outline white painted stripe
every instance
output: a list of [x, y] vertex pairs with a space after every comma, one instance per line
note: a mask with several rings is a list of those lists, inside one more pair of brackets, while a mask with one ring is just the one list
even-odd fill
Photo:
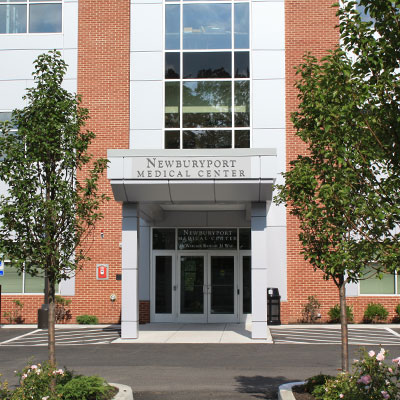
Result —
[[16, 337], [5, 341], [1, 343], [0, 344], [1, 345], [15, 341], [23, 337], [25, 337], [33, 334], [39, 331], [40, 331], [40, 329], [36, 329], [38, 330], [35, 330], [31, 332], [25, 333], [27, 334], [21, 335]]
[[[91, 339], [83, 337], [84, 338], [73, 338], [78, 340], [64, 340], [60, 341], [56, 339], [56, 344], [60, 344], [65, 343], [78, 341], [82, 342], [86, 341], [89, 342], [95, 340], [103, 340], [108, 339], [113, 340], [116, 338], [113, 336], [102, 336], [104, 337], [93, 338]], [[18, 340], [17, 343], [22, 344], [34, 344], [38, 342], [47, 342], [47, 339], [41, 339], [39, 340], [34, 340], [30, 341], [26, 340]]]
[[400, 334], [392, 329], [390, 328], [386, 328], [386, 330], [394, 335], [394, 336], [399, 337], [400, 337]]

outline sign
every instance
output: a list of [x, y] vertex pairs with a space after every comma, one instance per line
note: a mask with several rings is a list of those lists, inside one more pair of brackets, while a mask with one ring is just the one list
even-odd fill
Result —
[[237, 250], [237, 229], [211, 228], [188, 228], [186, 229], [178, 229], [178, 250]]
[[97, 280], [108, 280], [109, 276], [108, 269], [109, 271], [109, 265], [107, 264], [97, 264], [96, 267], [96, 276]]
[[3, 276], [4, 276], [4, 263], [1, 259], [0, 261], [0, 277]]
[[251, 178], [251, 161], [249, 157], [154, 157], [134, 157], [133, 162], [132, 179], [228, 179], [246, 179]]

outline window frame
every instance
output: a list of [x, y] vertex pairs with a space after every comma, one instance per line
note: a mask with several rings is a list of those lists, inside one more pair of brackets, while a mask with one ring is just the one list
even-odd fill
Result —
[[[226, 148], [237, 149], [235, 143], [236, 131], [248, 131], [249, 135], [249, 148], [252, 148], [252, 94], [253, 90], [252, 73], [251, 41], [252, 23], [251, 12], [252, 14], [251, 2], [246, 0], [163, 0], [163, 7], [163, 103], [162, 149], [166, 150], [166, 135], [168, 131], [175, 132], [179, 131], [179, 150], [185, 149], [183, 146], [183, 131], [220, 131], [227, 130], [231, 131], [231, 146]], [[231, 108], [232, 122], [230, 127], [205, 127], [185, 128], [183, 125], [183, 84], [186, 82], [205, 82], [220, 82], [227, 81], [231, 83]], [[190, 4], [231, 4], [231, 49], [183, 49], [183, 10], [184, 6]], [[195, 78], [183, 79], [183, 53], [211, 53], [213, 52], [231, 52], [231, 78]], [[249, 126], [245, 127], [235, 126], [235, 82], [239, 81], [249, 81]], [[249, 12], [249, 48], [235, 48], [235, 4], [248, 4]], [[165, 120], [166, 94], [165, 85], [166, 82], [179, 82], [179, 127], [166, 127]], [[179, 5], [180, 15], [180, 25], [179, 29], [180, 35], [180, 48], [171, 50], [166, 49], [166, 7], [170, 5]], [[165, 79], [166, 53], [179, 53], [180, 71], [179, 79]], [[250, 76], [247, 78], [235, 78], [235, 53], [244, 52], [249, 53], [249, 66]], [[205, 147], [209, 150], [213, 150], [213, 147]]]
[[[19, 0], [11, 2], [7, 2], [6, 0], [0, 0], [0, 6], [7, 5], [26, 5], [26, 32], [14, 33], [0, 33], [0, 37], [7, 36], [35, 35], [59, 35], [64, 33], [64, 0]], [[36, 5], [38, 4], [61, 4], [61, 28], [60, 32], [29, 32], [30, 18], [30, 14], [29, 10], [31, 5]]]
[[376, 276], [365, 279], [363, 279], [359, 280], [358, 285], [358, 296], [363, 297], [396, 297], [400, 296], [400, 291], [398, 287], [398, 283], [400, 278], [400, 272], [399, 270], [394, 273], [389, 273], [394, 275], [394, 291], [395, 293], [386, 294], [378, 293], [368, 293], [370, 294], [361, 293], [361, 282], [367, 280], [371, 279], [375, 280], [380, 281]]

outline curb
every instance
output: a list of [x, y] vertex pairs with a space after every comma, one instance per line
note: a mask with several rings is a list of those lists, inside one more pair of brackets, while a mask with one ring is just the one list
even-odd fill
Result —
[[301, 385], [305, 383], [304, 381], [300, 382], [295, 382], [284, 384], [279, 386], [278, 399], [279, 400], [295, 400], [295, 398], [292, 392], [292, 387], [294, 386]]
[[130, 386], [114, 383], [107, 383], [111, 386], [113, 386], [119, 389], [118, 393], [116, 395], [113, 399], [114, 400], [134, 400], [132, 390]]

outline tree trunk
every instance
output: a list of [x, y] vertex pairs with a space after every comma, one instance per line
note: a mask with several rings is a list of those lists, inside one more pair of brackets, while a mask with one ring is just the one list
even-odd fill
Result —
[[[54, 279], [49, 279], [49, 294], [48, 298], [49, 302], [48, 323], [48, 352], [50, 365], [54, 368], [56, 367], [55, 346], [55, 283]], [[51, 380], [51, 391], [54, 395], [56, 386], [56, 379], [55, 374]]]
[[348, 360], [348, 328], [347, 317], [346, 296], [345, 279], [342, 279], [340, 283], [339, 289], [340, 303], [340, 309], [341, 331], [341, 343], [342, 371], [347, 373], [349, 369]]

